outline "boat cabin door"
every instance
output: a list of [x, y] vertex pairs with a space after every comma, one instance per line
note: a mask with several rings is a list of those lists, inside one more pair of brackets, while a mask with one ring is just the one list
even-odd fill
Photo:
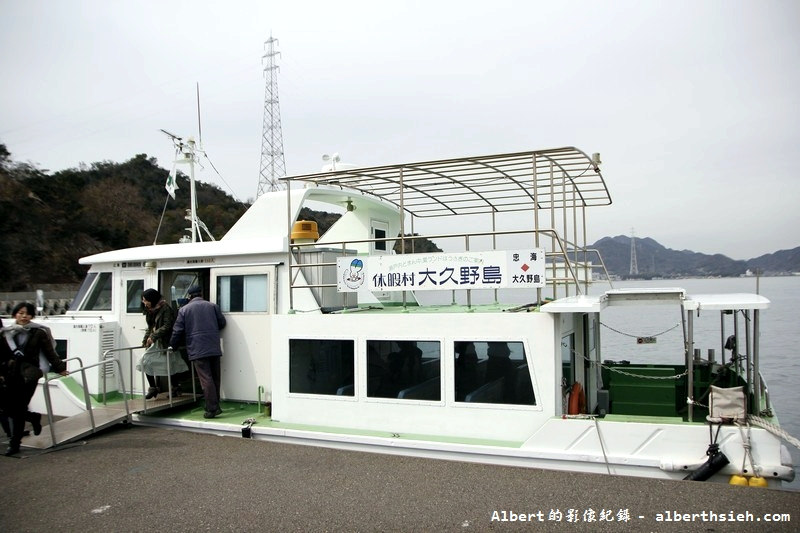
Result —
[[585, 398], [586, 407], [584, 412], [592, 412], [596, 404], [596, 399], [594, 393], [599, 387], [599, 372], [592, 372], [592, 361], [598, 360], [598, 344], [597, 329], [599, 325], [599, 315], [595, 313], [566, 313], [560, 316], [562, 321], [561, 346], [561, 368], [562, 372], [561, 387], [564, 404], [564, 412], [569, 412], [569, 395], [574, 389], [575, 384], [579, 384]]
[[253, 401], [268, 400], [271, 392], [271, 354], [269, 348], [272, 344], [271, 316], [277, 311], [277, 268], [275, 264], [246, 266], [225, 266], [212, 269], [210, 279], [211, 289], [210, 300], [218, 304], [228, 323], [221, 333], [224, 358], [221, 373], [223, 398], [232, 400]]
[[142, 339], [147, 328], [142, 301], [142, 292], [149, 288], [156, 287], [155, 273], [140, 263], [132, 268], [123, 263], [120, 278], [120, 296], [117, 300], [121, 308], [119, 315], [120, 337], [117, 343], [118, 347], [140, 346]]

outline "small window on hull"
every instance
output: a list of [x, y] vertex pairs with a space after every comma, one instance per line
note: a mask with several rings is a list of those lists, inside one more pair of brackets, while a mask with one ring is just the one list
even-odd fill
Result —
[[441, 401], [441, 343], [434, 341], [390, 340], [367, 340], [367, 395], [370, 397]]
[[507, 404], [512, 405], [536, 405], [524, 344], [520, 342], [483, 342], [461, 341], [454, 343], [455, 395], [456, 402]]
[[354, 396], [354, 340], [308, 339], [290, 339], [289, 360], [290, 364], [289, 379], [289, 392], [296, 393], [350, 396]]

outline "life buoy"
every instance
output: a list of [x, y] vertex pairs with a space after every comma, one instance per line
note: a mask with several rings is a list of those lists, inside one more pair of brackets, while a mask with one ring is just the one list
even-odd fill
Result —
[[579, 382], [575, 382], [572, 386], [569, 396], [568, 405], [568, 414], [572, 415], [583, 414], [586, 412], [586, 402], [584, 390], [582, 386]]

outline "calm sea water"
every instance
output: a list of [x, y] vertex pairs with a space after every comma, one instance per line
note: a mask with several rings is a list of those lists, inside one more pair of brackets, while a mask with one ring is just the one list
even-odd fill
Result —
[[[784, 430], [800, 440], [800, 396], [797, 392], [800, 381], [800, 276], [790, 277], [771, 277], [758, 279], [758, 292], [770, 300], [770, 308], [761, 311], [760, 370], [767, 384], [773, 406]], [[607, 359], [623, 359], [629, 356], [639, 359], [649, 350], [654, 351], [668, 342], [682, 343], [682, 330], [680, 326], [658, 337], [657, 345], [637, 345], [634, 339], [621, 333], [645, 336], [657, 334], [674, 326], [681, 321], [677, 310], [673, 320], [668, 317], [659, 319], [649, 313], [642, 313], [639, 307], [635, 313], [631, 308], [610, 308], [601, 317], [602, 322], [618, 331], [602, 326], [603, 357]], [[691, 294], [709, 294], [739, 292], [756, 293], [756, 278], [722, 278], [718, 279], [697, 279], [614, 282], [614, 288], [645, 287], [681, 287]], [[705, 359], [707, 348], [716, 348], [716, 360], [721, 360], [719, 329], [719, 312], [702, 314], [695, 322], [696, 347], [701, 348]], [[785, 442], [794, 460], [796, 480], [784, 487], [791, 490], [800, 490], [800, 450]], [[608, 285], [596, 284], [591, 291], [605, 291]], [[726, 333], [732, 334], [732, 322], [727, 322]], [[677, 363], [683, 360], [679, 355]]]

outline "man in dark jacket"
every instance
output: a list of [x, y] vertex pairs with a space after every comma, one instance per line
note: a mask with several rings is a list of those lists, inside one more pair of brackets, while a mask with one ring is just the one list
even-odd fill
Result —
[[193, 361], [204, 393], [205, 401], [205, 418], [213, 418], [222, 413], [219, 406], [220, 386], [220, 359], [222, 355], [220, 344], [220, 330], [225, 327], [226, 321], [218, 305], [203, 299], [201, 287], [193, 286], [188, 289], [189, 302], [179, 309], [169, 344], [174, 350], [185, 342], [189, 360]]

